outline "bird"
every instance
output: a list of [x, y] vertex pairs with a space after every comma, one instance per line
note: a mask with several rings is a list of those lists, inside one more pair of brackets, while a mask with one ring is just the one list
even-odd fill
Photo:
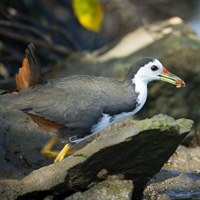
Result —
[[[155, 58], [142, 58], [134, 62], [131, 66], [123, 80], [118, 80], [113, 78], [84, 75], [76, 75], [68, 77], [43, 81], [39, 61], [34, 45], [30, 43], [25, 51], [26, 55], [18, 74], [16, 74], [16, 83], [17, 87], [15, 90], [6, 92], [0, 95], [0, 103], [9, 108], [20, 110], [30, 116], [33, 121], [40, 127], [45, 130], [53, 133], [54, 135], [41, 150], [41, 154], [50, 158], [55, 158], [54, 163], [62, 160], [67, 155], [73, 154], [75, 150], [71, 149], [72, 146], [94, 135], [112, 124], [136, 113], [142, 108], [146, 101], [147, 97], [147, 86], [149, 82], [159, 80], [167, 82], [180, 87], [186, 87], [185, 82], [177, 76], [171, 73]], [[61, 151], [55, 152], [51, 150], [54, 144], [60, 138], [65, 139], [66, 143]]]

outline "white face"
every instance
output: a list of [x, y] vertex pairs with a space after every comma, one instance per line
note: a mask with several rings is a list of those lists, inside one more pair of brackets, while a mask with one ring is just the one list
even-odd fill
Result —
[[152, 62], [150, 62], [139, 69], [137, 73], [133, 79], [132, 78], [133, 83], [137, 82], [139, 82], [137, 81], [142, 82], [146, 84], [151, 81], [155, 80], [159, 80], [161, 79], [160, 75], [162, 74], [163, 68], [161, 63], [156, 59]]

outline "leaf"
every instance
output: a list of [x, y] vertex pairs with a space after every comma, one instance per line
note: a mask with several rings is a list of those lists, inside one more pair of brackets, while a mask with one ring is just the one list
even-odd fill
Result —
[[102, 7], [99, 3], [98, 0], [73, 0], [73, 7], [75, 14], [77, 17], [81, 25], [86, 28], [95, 32], [99, 32], [101, 28], [101, 25], [103, 17], [103, 11]]

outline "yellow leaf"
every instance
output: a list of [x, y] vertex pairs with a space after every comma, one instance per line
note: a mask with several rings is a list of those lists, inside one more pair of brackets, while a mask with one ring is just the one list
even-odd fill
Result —
[[75, 14], [77, 17], [81, 25], [86, 28], [93, 31], [98, 32], [100, 31], [103, 17], [103, 11], [102, 7], [99, 3], [98, 0], [73, 0], [73, 7]]

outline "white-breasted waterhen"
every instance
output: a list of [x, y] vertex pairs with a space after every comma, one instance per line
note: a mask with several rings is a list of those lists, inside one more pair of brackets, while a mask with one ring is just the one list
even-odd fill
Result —
[[[0, 96], [0, 103], [7, 107], [21, 110], [27, 114], [44, 130], [53, 132], [56, 135], [46, 144], [42, 150], [42, 154], [48, 157], [56, 157], [55, 162], [62, 160], [66, 154], [70, 154], [74, 152], [69, 150], [71, 146], [101, 131], [110, 125], [138, 112], [143, 106], [147, 97], [147, 85], [150, 81], [159, 80], [165, 81], [180, 87], [185, 85], [184, 81], [167, 71], [157, 59], [151, 58], [143, 58], [133, 63], [128, 72], [124, 80], [120, 81], [112, 78], [80, 75], [64, 78], [43, 81], [41, 75], [38, 58], [33, 44], [30, 44], [26, 50], [26, 57], [23, 62], [22, 68], [20, 68], [19, 72], [16, 76], [17, 89], [13, 92], [9, 92]], [[50, 150], [59, 137], [67, 139], [67, 143], [61, 152], [53, 152]]]

